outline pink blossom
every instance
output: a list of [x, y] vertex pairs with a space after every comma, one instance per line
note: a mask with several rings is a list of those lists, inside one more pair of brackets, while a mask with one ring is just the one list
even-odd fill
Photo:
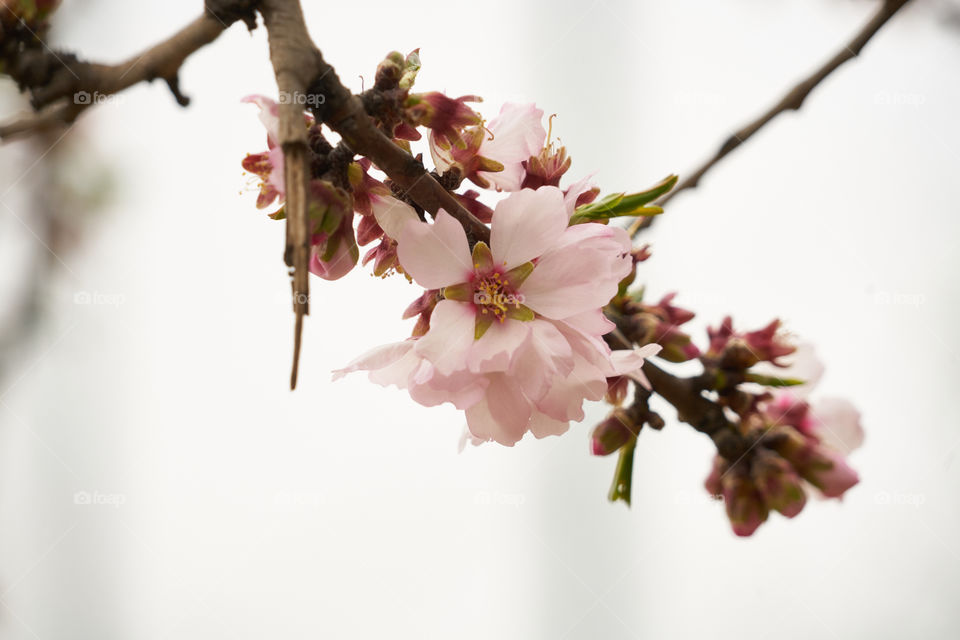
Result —
[[544, 146], [547, 134], [542, 125], [543, 111], [532, 104], [522, 104], [506, 103], [502, 107], [498, 116], [492, 119], [487, 127], [489, 135], [484, 138], [479, 150], [479, 154], [502, 164], [505, 168], [500, 172], [480, 172], [480, 176], [491, 182], [498, 191], [516, 191], [520, 189], [525, 175], [523, 163], [540, 153]]
[[261, 180], [260, 193], [257, 203], [257, 208], [264, 208], [271, 205], [277, 199], [281, 205], [285, 199], [284, 163], [282, 150], [279, 145], [279, 119], [277, 103], [271, 99], [260, 95], [253, 95], [243, 98], [242, 102], [256, 104], [260, 109], [260, 119], [267, 131], [268, 151], [256, 154], [249, 154], [242, 163], [244, 169], [259, 176]]
[[824, 399], [812, 405], [788, 392], [781, 392], [774, 397], [766, 408], [765, 413], [784, 438], [777, 448], [780, 453], [791, 462], [803, 478], [819, 490], [824, 497], [840, 497], [859, 482], [859, 476], [847, 463], [846, 456], [863, 443], [864, 435], [860, 422], [860, 414], [850, 402], [839, 398]]
[[520, 189], [525, 177], [525, 162], [542, 151], [546, 138], [546, 132], [542, 125], [543, 112], [533, 104], [505, 103], [500, 112], [486, 127], [474, 126], [464, 131], [465, 147], [451, 146], [446, 140], [432, 133], [430, 139], [430, 150], [438, 171], [444, 173], [455, 166], [463, 177], [472, 181], [480, 187], [512, 192]]
[[602, 308], [616, 292], [619, 281], [632, 266], [629, 238], [623, 229], [597, 224], [568, 225], [570, 213], [559, 188], [517, 191], [498, 204], [492, 216], [491, 244], [477, 243], [472, 253], [461, 224], [441, 209], [434, 223], [407, 222], [398, 239], [398, 254], [403, 270], [427, 290], [440, 289], [443, 296], [432, 311], [429, 329], [422, 337], [372, 351], [337, 372], [337, 376], [356, 370], [368, 370], [372, 381], [407, 389], [414, 400], [429, 407], [447, 401], [464, 410], [471, 435], [475, 439], [513, 445], [529, 430], [537, 437], [565, 433], [571, 420], [583, 420], [582, 401], [602, 399], [607, 391], [607, 377], [630, 374], [642, 384], [646, 382], [639, 370], [645, 358], [660, 350], [657, 344], [638, 349], [612, 352], [602, 338], [614, 325], [603, 316]]

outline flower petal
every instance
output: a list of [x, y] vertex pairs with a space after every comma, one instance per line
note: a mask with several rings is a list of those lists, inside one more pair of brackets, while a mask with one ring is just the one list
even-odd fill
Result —
[[597, 367], [575, 352], [573, 357], [574, 361], [574, 368], [567, 377], [555, 379], [545, 395], [536, 402], [536, 408], [552, 418], [564, 421], [581, 421], [584, 417], [582, 406], [584, 400], [599, 400], [603, 398], [607, 389], [606, 376]]
[[279, 113], [278, 104], [272, 99], [262, 95], [249, 95], [241, 99], [241, 102], [255, 104], [260, 108], [260, 119], [267, 131], [268, 137], [268, 141], [271, 147], [278, 145], [279, 137]]
[[623, 230], [596, 224], [590, 223], [568, 228], [564, 231], [559, 243], [539, 260], [533, 272], [518, 290], [524, 295], [525, 304], [540, 314], [553, 319], [562, 319], [604, 307], [616, 293], [620, 282], [629, 272], [632, 264], [629, 254], [629, 238]]
[[417, 341], [414, 348], [416, 353], [433, 364], [441, 375], [449, 375], [455, 371], [467, 369], [467, 356], [474, 342], [475, 314], [472, 304], [443, 299], [436, 306], [431, 317], [429, 331]]
[[529, 430], [538, 439], [553, 435], [559, 436], [569, 430], [569, 421], [556, 420], [540, 412], [535, 410], [529, 423]]
[[422, 222], [405, 225], [398, 240], [397, 254], [402, 268], [419, 284], [427, 289], [435, 289], [465, 282], [473, 272], [471, 256], [465, 232], [459, 223], [441, 208], [433, 224]]
[[480, 339], [475, 340], [467, 359], [467, 363], [471, 372], [484, 373], [508, 370], [516, 355], [530, 334], [530, 323], [508, 319], [503, 322], [494, 322], [487, 330]]
[[410, 340], [388, 344], [377, 347], [356, 358], [344, 367], [333, 371], [333, 381], [338, 380], [350, 373], [362, 370], [370, 371], [384, 368], [398, 361], [413, 348], [414, 342]]
[[390, 196], [380, 196], [373, 194], [370, 197], [372, 211], [377, 223], [387, 236], [395, 240], [399, 238], [406, 225], [411, 222], [420, 223], [420, 219], [415, 210], [409, 204]]
[[660, 352], [662, 348], [660, 344], [649, 344], [642, 347], [637, 347], [631, 350], [616, 350], [609, 355], [614, 375], [625, 375], [636, 381], [645, 389], [650, 390], [651, 386], [642, 370], [645, 359], [653, 356]]
[[496, 264], [508, 270], [542, 255], [558, 242], [568, 224], [568, 217], [564, 208], [562, 192], [555, 187], [546, 186], [536, 190], [525, 189], [514, 193], [496, 205], [493, 215], [491, 227], [491, 250]]
[[860, 413], [852, 403], [845, 399], [828, 397], [815, 402], [809, 415], [814, 420], [817, 437], [826, 445], [846, 454], [861, 446], [864, 440], [864, 432], [860, 422]]
[[512, 446], [522, 438], [526, 431], [532, 411], [529, 402], [518, 388], [502, 374], [490, 374], [490, 385], [484, 399], [466, 410], [466, 416], [469, 429], [474, 436], [482, 440], [493, 440], [505, 446]]
[[478, 172], [480, 176], [488, 181], [499, 190], [508, 191], [516, 191], [520, 189], [525, 172], [521, 163], [542, 150], [546, 137], [546, 132], [542, 125], [543, 111], [532, 104], [504, 103], [498, 116], [492, 119], [487, 126], [490, 136], [484, 138], [478, 154], [505, 165], [502, 172]]
[[415, 401], [425, 406], [435, 406], [448, 401], [458, 409], [464, 410], [480, 401], [483, 397], [489, 382], [485, 377], [473, 375], [466, 372], [456, 372], [449, 376], [441, 376], [433, 365], [424, 360], [412, 377], [409, 387], [410, 396]]

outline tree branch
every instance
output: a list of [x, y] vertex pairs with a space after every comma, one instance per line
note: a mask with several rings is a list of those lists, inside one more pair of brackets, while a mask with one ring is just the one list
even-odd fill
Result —
[[[911, 0], [884, 0], [880, 9], [856, 35], [853, 39], [811, 75], [797, 84], [777, 103], [757, 118], [733, 134], [724, 142], [716, 153], [677, 185], [673, 190], [653, 203], [661, 207], [680, 192], [697, 187], [703, 176], [725, 157], [781, 113], [791, 110], [799, 110], [806, 98], [820, 83], [845, 62], [857, 56], [869, 40], [902, 8]], [[636, 220], [629, 228], [630, 235], [634, 237], [642, 230], [652, 225], [656, 217], [647, 216]]]
[[310, 242], [307, 213], [309, 170], [309, 143], [304, 120], [302, 103], [295, 98], [305, 96], [321, 59], [306, 30], [299, 0], [263, 0], [259, 6], [268, 34], [270, 54], [281, 99], [279, 105], [279, 144], [283, 150], [286, 192], [286, 244], [284, 254], [286, 264], [292, 268], [293, 307], [295, 315], [294, 350], [290, 384], [292, 390], [296, 387], [302, 338], [303, 318], [309, 311], [309, 276]]
[[[689, 424], [712, 439], [721, 455], [729, 460], [736, 460], [749, 451], [751, 445], [738, 429], [736, 424], [728, 419], [722, 407], [702, 395], [703, 387], [699, 378], [681, 378], [667, 372], [647, 360], [643, 366], [643, 371], [651, 385], [653, 392], [661, 396], [677, 410], [678, 419]], [[613, 347], [631, 350], [638, 341], [633, 337], [628, 327], [623, 325], [623, 316], [607, 312], [607, 317], [616, 324], [617, 328], [603, 337]], [[649, 398], [639, 393], [634, 402], [642, 402], [641, 413], [648, 413], [647, 403]]]
[[307, 33], [299, 0], [261, 0], [259, 7], [268, 32], [272, 60], [282, 100], [280, 106], [280, 143], [284, 151], [287, 194], [287, 262], [294, 270], [294, 306], [296, 317], [294, 360], [291, 376], [291, 389], [296, 385], [302, 328], [302, 316], [308, 313], [308, 263], [310, 250], [306, 216], [308, 171], [308, 141], [302, 118], [301, 107], [309, 96], [317, 97], [314, 116], [339, 134], [350, 149], [369, 158], [416, 201], [424, 209], [435, 214], [442, 207], [463, 225], [468, 234], [477, 240], [489, 240], [489, 229], [461, 205], [448, 191], [429, 175], [424, 166], [379, 130], [367, 114], [360, 99], [342, 84], [333, 68], [326, 61]]
[[68, 125], [83, 111], [97, 102], [99, 98], [117, 93], [143, 81], [151, 81], [159, 78], [166, 81], [179, 104], [186, 105], [189, 101], [178, 89], [178, 71], [188, 56], [216, 39], [228, 25], [210, 12], [206, 12], [169, 38], [120, 64], [112, 65], [84, 62], [69, 54], [58, 54], [43, 46], [34, 46], [21, 50], [4, 42], [7, 61], [5, 72], [15, 79], [20, 87], [30, 91], [32, 104], [36, 110], [44, 109], [38, 116], [19, 120], [0, 127], [0, 138], [6, 138], [49, 128], [57, 118]]
[[680, 420], [693, 426], [696, 430], [709, 436], [714, 442], [720, 455], [729, 460], [737, 460], [749, 450], [750, 445], [737, 429], [736, 424], [729, 420], [720, 406], [702, 395], [697, 378], [679, 378], [659, 368], [650, 361], [646, 361], [643, 366], [643, 371], [655, 392], [676, 408]]

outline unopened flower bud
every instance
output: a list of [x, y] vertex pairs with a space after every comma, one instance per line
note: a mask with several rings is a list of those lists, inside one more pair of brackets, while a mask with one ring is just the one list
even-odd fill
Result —
[[720, 366], [725, 369], [739, 370], [742, 371], [747, 369], [758, 363], [760, 360], [753, 350], [742, 339], [734, 338], [727, 343], [720, 356]]
[[727, 514], [735, 534], [742, 537], [749, 536], [767, 519], [769, 512], [761, 494], [753, 483], [743, 462], [731, 467], [720, 480]]
[[[778, 359], [796, 351], [796, 347], [790, 343], [780, 331], [780, 320], [775, 320], [762, 329], [745, 333], [738, 332], [733, 329], [732, 319], [727, 315], [718, 328], [708, 328], [710, 343], [708, 355], [721, 359], [726, 358], [729, 364], [722, 364], [726, 368], [742, 368], [743, 363], [752, 362], [748, 367], [761, 361], [766, 361], [778, 365]], [[734, 341], [739, 341], [742, 345], [733, 347]], [[728, 349], [735, 351], [727, 355]]]
[[632, 421], [625, 411], [617, 409], [605, 420], [596, 426], [592, 434], [592, 451], [593, 455], [603, 456], [608, 455], [618, 450], [636, 436], [639, 429]]
[[470, 102], [479, 102], [482, 98], [470, 95], [452, 99], [439, 92], [428, 93], [410, 95], [406, 104], [408, 116], [413, 123], [419, 126], [426, 126], [432, 130], [434, 142], [442, 148], [448, 149], [452, 146], [466, 149], [467, 143], [460, 133], [467, 126], [479, 125], [483, 119], [465, 103]]
[[827, 447], [817, 447], [813, 451], [808, 463], [800, 470], [802, 476], [821, 491], [825, 497], [842, 497], [845, 492], [859, 482], [859, 477], [855, 470], [850, 467], [842, 454]]
[[800, 513], [806, 504], [806, 496], [802, 486], [800, 478], [789, 462], [772, 451], [759, 447], [751, 464], [751, 475], [753, 482], [763, 497], [765, 503], [768, 508], [779, 512], [790, 519]]
[[722, 493], [722, 486], [721, 479], [729, 468], [729, 463], [720, 455], [715, 456], [712, 464], [710, 473], [705, 480], [704, 485], [709, 494], [713, 496], [720, 496]]
[[626, 376], [615, 376], [607, 379], [608, 387], [605, 397], [605, 401], [610, 404], [617, 407], [621, 406], [627, 397], [629, 390], [629, 385], [630, 379]]

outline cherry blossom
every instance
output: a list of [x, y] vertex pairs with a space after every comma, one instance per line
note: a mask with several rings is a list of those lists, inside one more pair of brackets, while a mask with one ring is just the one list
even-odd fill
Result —
[[338, 376], [351, 371], [370, 370], [372, 381], [407, 389], [413, 399], [428, 406], [448, 401], [464, 411], [472, 437], [512, 446], [529, 430], [537, 437], [565, 433], [571, 420], [583, 420], [583, 400], [602, 400], [607, 390], [607, 377], [632, 375], [645, 384], [640, 370], [645, 358], [659, 351], [658, 344], [632, 350], [612, 351], [601, 337], [614, 328], [601, 311], [632, 266], [629, 239], [623, 229], [597, 224], [568, 225], [572, 210], [564, 201], [563, 193], [553, 186], [515, 192], [496, 206], [492, 218], [490, 246], [478, 241], [471, 252], [464, 228], [442, 209], [433, 224], [410, 220], [399, 234], [398, 254], [403, 270], [427, 290], [439, 289], [443, 297], [432, 310], [429, 329], [422, 337], [374, 350], [338, 372]]

